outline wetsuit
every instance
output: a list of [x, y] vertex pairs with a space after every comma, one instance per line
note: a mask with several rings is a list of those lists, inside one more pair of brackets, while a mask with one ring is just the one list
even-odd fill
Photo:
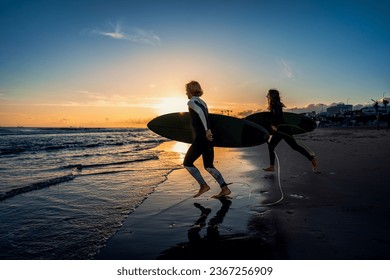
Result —
[[277, 128], [277, 129], [274, 133], [268, 146], [269, 152], [270, 162], [271, 166], [275, 164], [275, 158], [274, 149], [283, 138], [289, 146], [293, 149], [297, 151], [307, 158], [308, 160], [312, 161], [314, 158], [314, 156], [310, 154], [307, 150], [298, 144], [294, 138], [290, 127], [286, 123], [283, 116], [282, 106], [275, 106], [270, 110], [271, 116], [271, 124]]
[[214, 156], [213, 142], [206, 139], [206, 131], [210, 129], [210, 125], [208, 115], [209, 115], [207, 105], [203, 100], [198, 97], [194, 96], [188, 101], [188, 106], [192, 124], [195, 133], [195, 137], [193, 142], [186, 154], [183, 164], [192, 176], [196, 179], [200, 186], [206, 184], [198, 169], [194, 166], [194, 162], [202, 155], [204, 167], [216, 180], [222, 188], [227, 185], [224, 180], [220, 172], [213, 166]]

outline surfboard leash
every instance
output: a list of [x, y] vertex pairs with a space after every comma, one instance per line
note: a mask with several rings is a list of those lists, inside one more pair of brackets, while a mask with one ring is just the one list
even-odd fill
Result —
[[[277, 173], [278, 179], [278, 183], [281, 194], [281, 198], [278, 200], [274, 202], [265, 204], [262, 204], [262, 206], [271, 206], [281, 202], [284, 198], [284, 193], [282, 188], [281, 179], [281, 170], [280, 161], [278, 156], [275, 150], [274, 149], [274, 153], [277, 161], [277, 167], [278, 171]], [[304, 147], [312, 156], [315, 156], [315, 153], [309, 147], [302, 143], [299, 144]], [[289, 126], [294, 127], [301, 130], [305, 132], [309, 132], [303, 129], [298, 126], [294, 125], [285, 124], [280, 126]], [[293, 136], [279, 131], [279, 133], [289, 137], [293, 137]], [[269, 145], [269, 142], [266, 143]]]
[[278, 172], [277, 170], [278, 184], [281, 195], [280, 199], [279, 199], [274, 202], [263, 204], [260, 205], [263, 206], [272, 206], [277, 204], [284, 200], [284, 193], [282, 188], [281, 179], [281, 170], [279, 158], [276, 152], [274, 151], [275, 156], [277, 161], [277, 166]]

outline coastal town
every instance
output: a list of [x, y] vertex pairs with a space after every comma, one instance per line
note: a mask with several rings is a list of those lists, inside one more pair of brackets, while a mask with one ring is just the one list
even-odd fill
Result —
[[[341, 103], [333, 104], [320, 112], [312, 111], [299, 113], [316, 120], [318, 127], [332, 127], [336, 126], [345, 127], [369, 127], [384, 128], [388, 129], [390, 126], [390, 113], [389, 98], [384, 98], [379, 101], [373, 100], [372, 105], [364, 106], [360, 106], [357, 108], [350, 104]], [[285, 111], [296, 112], [292, 109]]]

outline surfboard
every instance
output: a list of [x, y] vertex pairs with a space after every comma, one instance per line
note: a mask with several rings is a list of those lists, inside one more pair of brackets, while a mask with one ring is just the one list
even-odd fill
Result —
[[[284, 119], [292, 134], [301, 134], [312, 131], [316, 128], [316, 122], [308, 117], [303, 115], [298, 114], [289, 112], [284, 112]], [[263, 127], [270, 133], [272, 132], [271, 123], [271, 112], [261, 112], [246, 116], [245, 120], [251, 121]]]
[[[210, 126], [214, 138], [213, 142], [215, 147], [247, 147], [259, 145], [265, 143], [269, 137], [269, 133], [261, 126], [250, 121], [228, 116], [216, 114], [209, 114]], [[164, 115], [157, 117], [150, 121], [147, 125], [150, 130], [160, 135], [169, 139], [187, 143], [192, 143], [194, 139], [194, 133], [191, 122], [190, 116], [188, 112], [178, 112]]]

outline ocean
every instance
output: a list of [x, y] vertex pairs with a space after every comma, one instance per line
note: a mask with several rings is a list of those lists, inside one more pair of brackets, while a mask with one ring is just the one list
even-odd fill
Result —
[[178, 153], [156, 149], [165, 139], [146, 129], [40, 128], [0, 128], [0, 259], [21, 259], [25, 260], [46, 259], [92, 259], [121, 226], [125, 219], [153, 192], [157, 185], [165, 181], [169, 173], [181, 167]]

